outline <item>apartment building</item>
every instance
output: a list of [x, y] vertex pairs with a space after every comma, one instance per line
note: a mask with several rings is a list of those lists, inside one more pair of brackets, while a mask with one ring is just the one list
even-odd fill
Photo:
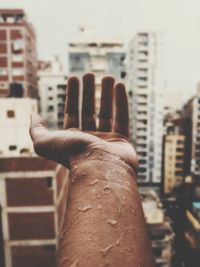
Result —
[[[33, 145], [29, 134], [30, 118], [31, 114], [38, 111], [37, 103], [35, 99], [25, 98], [19, 98], [12, 97], [8, 98], [0, 98], [0, 126], [1, 132], [0, 147], [0, 157], [8, 157], [29, 156], [34, 153]], [[18, 86], [16, 90], [19, 90]]]
[[49, 128], [57, 129], [63, 127], [63, 118], [65, 102], [66, 94], [67, 81], [67, 77], [63, 70], [60, 62], [58, 57], [55, 56], [50, 59], [51, 60], [41, 61], [38, 62], [38, 79], [39, 101], [40, 111], [42, 118], [46, 120]]
[[124, 63], [125, 55], [124, 44], [119, 38], [111, 37], [97, 37], [92, 34], [88, 29], [81, 29], [79, 35], [75, 38], [71, 39], [68, 44], [69, 60], [69, 73], [80, 77], [87, 72], [91, 72], [95, 74], [96, 98], [96, 109], [98, 114], [100, 106], [101, 86], [101, 82], [102, 78], [106, 75], [111, 75], [118, 81], [125, 77], [125, 70]]
[[197, 87], [197, 91], [195, 96], [193, 100], [192, 107], [192, 142], [191, 167], [191, 171], [195, 176], [199, 178], [200, 174], [200, 82]]
[[197, 87], [196, 95], [187, 101], [187, 103], [183, 106], [182, 113], [182, 121], [183, 127], [182, 125], [182, 130], [186, 137], [186, 152], [185, 165], [187, 169], [188, 174], [192, 173], [195, 178], [199, 180], [200, 172], [200, 82]]
[[0, 193], [1, 227], [0, 231], [3, 235], [4, 259], [5, 267], [42, 267], [46, 266], [51, 267], [56, 267], [56, 253], [59, 237], [60, 230], [62, 225], [67, 200], [68, 186], [68, 172], [65, 168], [51, 161], [41, 158], [33, 156], [34, 157], [20, 157], [0, 158]]
[[162, 33], [150, 32], [138, 32], [129, 44], [127, 55], [127, 85], [129, 97], [130, 123], [130, 136], [139, 157], [139, 161], [138, 182], [142, 185], [155, 186], [159, 186], [161, 179], [162, 138], [163, 132], [163, 94], [164, 88], [163, 65], [163, 37]]
[[29, 21], [25, 13], [22, 9], [0, 9], [0, 97], [4, 97], [8, 96], [10, 84], [14, 82], [20, 83], [22, 86], [24, 91], [23, 95], [26, 97], [37, 97], [37, 62], [36, 41], [36, 37], [34, 29], [32, 25]]
[[172, 134], [165, 135], [163, 139], [163, 191], [166, 195], [166, 193], [171, 193], [174, 187], [182, 182], [184, 177], [184, 168], [185, 146], [185, 136], [177, 133], [170, 133]]

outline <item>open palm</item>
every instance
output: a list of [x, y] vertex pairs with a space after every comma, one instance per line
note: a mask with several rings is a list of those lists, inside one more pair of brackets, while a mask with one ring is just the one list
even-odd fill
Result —
[[39, 116], [35, 114], [32, 117], [30, 131], [36, 153], [42, 156], [55, 161], [69, 168], [74, 160], [94, 152], [95, 156], [99, 151], [103, 151], [114, 157], [118, 157], [135, 170], [137, 170], [138, 163], [136, 154], [134, 149], [128, 141], [129, 124], [128, 107], [126, 91], [123, 83], [116, 83], [114, 86], [114, 79], [109, 76], [104, 77], [102, 81], [102, 89], [100, 110], [99, 119], [99, 128], [96, 127], [95, 104], [95, 88], [94, 75], [90, 73], [83, 75], [83, 88], [82, 111], [82, 126], [80, 131], [79, 126], [79, 81], [77, 77], [73, 77], [69, 78], [68, 82], [64, 116], [64, 129], [62, 130], [52, 132], [47, 129]]

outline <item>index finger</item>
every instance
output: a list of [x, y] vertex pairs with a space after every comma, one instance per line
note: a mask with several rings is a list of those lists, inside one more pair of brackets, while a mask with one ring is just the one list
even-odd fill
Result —
[[72, 76], [72, 77], [69, 78], [68, 82], [66, 98], [65, 104], [64, 117], [64, 123], [63, 127], [64, 129], [73, 128], [78, 128], [79, 126], [79, 113], [78, 109], [79, 95], [79, 81], [77, 77]]

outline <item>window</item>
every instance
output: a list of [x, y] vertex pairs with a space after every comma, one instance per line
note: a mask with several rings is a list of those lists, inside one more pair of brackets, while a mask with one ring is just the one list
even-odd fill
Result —
[[7, 113], [7, 117], [10, 118], [14, 118], [15, 117], [15, 113], [14, 110], [8, 110]]
[[48, 188], [52, 188], [52, 177], [46, 177], [46, 183]]
[[8, 75], [8, 71], [7, 68], [0, 68], [0, 76], [4, 76]]
[[23, 55], [19, 54], [20, 55], [12, 55], [12, 62], [23, 62]]
[[48, 109], [48, 111], [54, 111], [54, 107], [53, 106], [49, 106]]
[[24, 69], [22, 68], [14, 68], [12, 71], [13, 76], [19, 76], [24, 75]]
[[10, 151], [13, 151], [17, 149], [17, 146], [13, 145], [10, 145], [9, 148]]
[[29, 149], [27, 148], [23, 148], [20, 150], [20, 154], [26, 155], [30, 153]]
[[23, 40], [21, 39], [17, 40], [13, 43], [13, 50], [16, 51], [22, 50], [25, 46], [25, 44]]

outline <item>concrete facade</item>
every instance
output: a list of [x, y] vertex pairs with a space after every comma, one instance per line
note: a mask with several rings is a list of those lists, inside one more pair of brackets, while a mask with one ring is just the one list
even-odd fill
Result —
[[139, 183], [144, 184], [154, 185], [161, 183], [161, 170], [162, 148], [163, 124], [163, 92], [164, 88], [163, 69], [163, 62], [162, 57], [163, 49], [163, 45], [162, 41], [163, 37], [161, 33], [147, 32], [139, 32], [133, 39], [128, 46], [127, 61], [127, 85], [129, 96], [130, 124], [130, 136], [139, 157], [139, 164], [138, 179]]
[[163, 185], [164, 193], [171, 193], [171, 192], [174, 187], [182, 182], [184, 177], [184, 166], [185, 144], [185, 137], [184, 135], [176, 134], [172, 134], [170, 135], [166, 135], [163, 140], [164, 144], [164, 150], [163, 148], [164, 157], [163, 164], [164, 162], [163, 175]]
[[38, 68], [38, 80], [39, 98], [40, 112], [43, 119], [45, 119], [49, 127], [54, 129], [63, 127], [63, 119], [65, 102], [67, 82], [67, 77], [64, 73], [57, 57], [56, 56], [48, 61], [39, 61]]
[[11, 83], [16, 82], [20, 83], [23, 88], [25, 97], [37, 97], [37, 62], [36, 39], [35, 32], [33, 26], [29, 22], [24, 11], [20, 9], [0, 9], [0, 97], [6, 97], [9, 93], [9, 88]]
[[31, 114], [38, 111], [36, 100], [27, 98], [0, 98], [0, 117], [1, 115], [0, 124], [1, 133], [0, 148], [0, 157], [5, 157], [29, 156], [34, 153], [33, 146], [29, 133], [30, 119]]
[[69, 183], [67, 169], [53, 162], [38, 157], [18, 158], [0, 158], [0, 201], [1, 211], [4, 254], [5, 267], [42, 267], [47, 266], [52, 267], [56, 267], [56, 253], [60, 231], [62, 226], [67, 201], [68, 187]]
[[84, 30], [80, 33], [78, 37], [73, 39], [68, 43], [69, 59], [69, 73], [76, 76], [80, 77], [87, 72], [91, 72], [95, 74], [96, 80], [95, 79], [96, 91], [96, 110], [98, 115], [99, 110], [100, 106], [101, 88], [101, 82], [102, 78], [106, 75], [111, 75], [118, 81], [122, 79], [125, 74], [124, 69], [125, 71], [123, 60], [124, 62], [125, 56], [124, 43], [118, 38], [114, 38], [96, 37]]

